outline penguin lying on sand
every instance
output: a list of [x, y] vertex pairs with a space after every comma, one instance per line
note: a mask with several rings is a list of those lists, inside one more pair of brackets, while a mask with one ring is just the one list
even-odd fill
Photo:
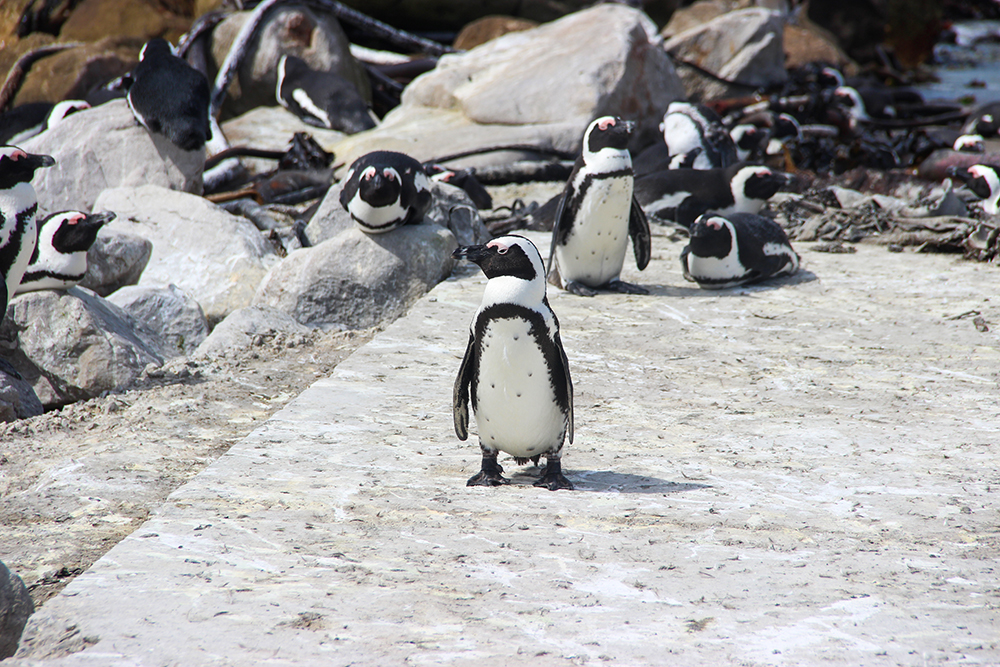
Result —
[[947, 171], [948, 175], [957, 178], [966, 184], [969, 189], [978, 197], [983, 200], [983, 210], [992, 215], [1000, 214], [1000, 175], [996, 166], [977, 164], [964, 169], [960, 167], [949, 167]]
[[671, 157], [670, 168], [683, 168], [706, 169], [727, 167], [737, 161], [737, 151], [733, 139], [717, 114], [710, 107], [679, 101], [670, 103], [661, 123], [660, 128]]
[[30, 182], [37, 169], [51, 166], [56, 163], [51, 156], [29, 154], [15, 146], [1, 146], [0, 151], [0, 278], [0, 322], [4, 318], [8, 301], [15, 293], [37, 243], [36, 221], [37, 203], [36, 193]]
[[582, 152], [565, 187], [554, 222], [548, 269], [550, 282], [578, 295], [593, 296], [598, 288], [635, 295], [648, 293], [645, 288], [623, 282], [619, 279], [630, 236], [638, 269], [643, 271], [651, 256], [651, 238], [646, 216], [633, 196], [633, 176], [627, 144], [634, 123], [606, 115], [591, 122], [584, 135]]
[[784, 230], [770, 218], [748, 213], [736, 213], [724, 216], [711, 212], [698, 217], [690, 231], [690, 242], [682, 251], [681, 260], [684, 277], [705, 289], [718, 289], [736, 286], [777, 276], [794, 274], [799, 268], [799, 256], [792, 248]]
[[484, 245], [464, 246], [454, 251], [453, 258], [470, 260], [478, 264], [488, 278], [481, 305], [472, 321], [467, 348], [454, 386], [453, 405], [455, 431], [460, 441], [468, 438], [469, 400], [475, 415], [483, 458], [480, 472], [468, 480], [467, 486], [496, 486], [509, 483], [497, 461], [498, 451], [509, 453], [519, 465], [546, 456], [547, 464], [543, 474], [533, 485], [553, 490], [573, 488], [573, 484], [562, 475], [561, 452], [566, 434], [573, 443], [573, 392], [568, 363], [560, 338], [557, 318], [547, 302], [544, 267], [538, 250], [529, 240], [515, 234], [497, 238]]
[[340, 202], [362, 230], [370, 234], [387, 232], [402, 225], [420, 223], [431, 203], [431, 195], [428, 178], [421, 164], [411, 157], [401, 153], [389, 151], [375, 151], [358, 158], [351, 166], [344, 179], [344, 186], [340, 194]]
[[204, 75], [173, 54], [170, 44], [160, 37], [148, 41], [140, 53], [140, 61], [131, 74], [126, 98], [131, 109], [138, 122], [152, 132], [164, 135], [183, 150], [200, 150], [211, 135], [209, 116], [209, 87]]
[[304, 60], [292, 55], [283, 55], [279, 61], [277, 70], [276, 99], [280, 105], [291, 111], [305, 122], [315, 126], [342, 131], [348, 134], [353, 134], [376, 127], [376, 119], [353, 83], [336, 73], [312, 70]]
[[94, 242], [101, 227], [116, 217], [114, 213], [87, 214], [79, 211], [63, 211], [51, 214], [38, 222], [38, 243], [30, 258], [30, 262], [16, 291], [17, 294], [48, 289], [67, 289], [80, 283], [85, 276], [87, 269], [87, 252]]

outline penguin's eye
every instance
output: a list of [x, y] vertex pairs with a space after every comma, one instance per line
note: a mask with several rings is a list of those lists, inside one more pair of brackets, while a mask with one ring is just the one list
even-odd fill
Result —
[[508, 249], [506, 246], [499, 246], [497, 249], [498, 254], [502, 255], [507, 253]]
[[370, 180], [376, 173], [375, 169], [371, 167], [367, 169], [366, 169], [363, 174], [363, 178], [366, 180]]

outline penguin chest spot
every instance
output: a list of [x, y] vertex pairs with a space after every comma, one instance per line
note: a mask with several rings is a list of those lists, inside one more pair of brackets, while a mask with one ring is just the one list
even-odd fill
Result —
[[475, 413], [480, 438], [484, 445], [521, 457], [535, 456], [559, 447], [565, 427], [563, 415], [557, 404], [544, 354], [525, 320], [510, 318], [491, 322], [484, 330], [479, 360]]
[[688, 272], [700, 281], [710, 282], [712, 287], [723, 288], [739, 284], [749, 272], [749, 268], [744, 266], [740, 260], [737, 248], [735, 243], [725, 257], [699, 256], [692, 253], [687, 256]]
[[603, 285], [619, 276], [624, 262], [628, 241], [628, 228], [632, 196], [632, 180], [630, 176], [594, 180], [582, 199], [571, 230], [564, 245], [557, 248], [557, 258], [562, 276], [567, 280], [572, 280], [593, 286]]

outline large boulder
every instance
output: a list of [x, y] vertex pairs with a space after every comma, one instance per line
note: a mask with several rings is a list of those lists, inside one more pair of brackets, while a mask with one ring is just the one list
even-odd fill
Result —
[[267, 305], [255, 305], [235, 311], [218, 324], [192, 354], [196, 357], [208, 357], [223, 356], [231, 352], [249, 348], [257, 337], [268, 337], [278, 335], [307, 337], [312, 334], [313, 330], [297, 321], [287, 313]]
[[783, 34], [784, 18], [780, 13], [761, 8], [749, 8], [728, 13], [672, 36], [664, 45], [664, 49], [675, 57], [694, 64], [724, 80], [742, 85], [730, 85], [706, 76], [694, 68], [682, 67], [679, 71], [687, 96], [693, 100], [705, 100], [746, 95], [757, 87], [781, 84], [787, 79], [784, 60]]
[[[337, 146], [338, 158], [348, 164], [365, 152], [377, 149], [401, 150], [422, 161], [460, 151], [520, 143], [539, 143], [564, 150], [578, 150], [584, 129], [594, 117], [606, 114], [619, 115], [639, 122], [633, 145], [642, 146], [654, 140], [664, 108], [685, 94], [673, 66], [660, 46], [655, 25], [643, 12], [618, 4], [602, 4], [530, 30], [507, 34], [464, 53], [443, 56], [435, 69], [415, 79], [404, 91], [401, 105], [388, 114], [380, 127], [350, 137]], [[497, 154], [490, 163], [505, 162], [510, 156]]]
[[15, 298], [8, 307], [6, 319], [0, 327], [0, 338], [8, 346], [16, 339], [16, 351], [10, 358], [11, 363], [30, 384], [45, 407], [57, 407], [76, 401], [89, 399], [126, 384], [137, 377], [149, 363], [160, 365], [163, 360], [151, 336], [121, 309], [86, 289], [75, 287], [65, 291], [48, 290], [26, 293]]
[[51, 155], [57, 161], [55, 166], [37, 171], [33, 183], [42, 208], [51, 211], [70, 209], [88, 211], [92, 209], [100, 193], [107, 188], [125, 187], [149, 184], [172, 190], [201, 194], [205, 150], [183, 151], [163, 135], [151, 133], [137, 122], [123, 98], [71, 115], [55, 127], [24, 142], [20, 147], [29, 152]]
[[145, 286], [163, 286], [175, 284], [200, 304], [210, 323], [218, 322], [234, 310], [250, 305], [257, 285], [267, 272], [279, 259], [275, 249], [247, 219], [228, 213], [201, 197], [170, 191], [154, 184], [139, 187], [108, 189], [100, 195], [95, 210], [114, 210], [118, 217], [104, 229], [141, 236], [153, 243], [152, 255], [138, 284]]
[[[296, 55], [304, 60], [315, 70], [335, 72], [353, 83], [365, 99], [371, 99], [370, 83], [365, 70], [351, 55], [349, 42], [338, 22], [332, 15], [314, 11], [311, 7], [290, 5], [281, 5], [267, 13], [240, 65], [222, 108], [223, 117], [237, 116], [259, 106], [273, 106], [277, 104], [275, 96], [277, 64], [282, 54]], [[239, 32], [250, 16], [252, 12], [234, 12], [214, 29], [212, 51], [216, 70], [223, 63]]]
[[385, 234], [369, 235], [354, 227], [347, 228], [335, 236], [313, 247], [294, 251], [272, 270], [261, 283], [254, 299], [254, 305], [268, 305], [287, 313], [303, 324], [327, 328], [366, 328], [400, 317], [413, 302], [450, 273], [454, 263], [450, 253], [457, 247], [454, 235], [446, 229], [434, 224], [406, 225]]
[[12, 656], [16, 651], [25, 625], [29, 617], [34, 611], [34, 605], [31, 597], [20, 577], [8, 569], [6, 565], [0, 562], [0, 660]]
[[106, 296], [127, 285], [134, 285], [138, 282], [152, 254], [152, 241], [133, 234], [110, 231], [103, 227], [87, 254], [88, 265], [86, 274], [80, 285], [89, 289], [101, 296]]
[[[8, 422], [35, 416], [43, 414], [43, 408], [30, 383], [6, 372], [0, 363], [0, 422]], [[0, 658], [2, 658], [2, 647], [0, 647]]]
[[165, 359], [189, 355], [202, 343], [209, 333], [208, 322], [200, 305], [176, 286], [172, 284], [166, 287], [127, 286], [108, 296], [108, 301], [118, 306], [155, 335], [158, 348]]

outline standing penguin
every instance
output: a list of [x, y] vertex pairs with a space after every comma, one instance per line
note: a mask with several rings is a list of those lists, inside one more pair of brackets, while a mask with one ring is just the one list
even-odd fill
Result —
[[87, 253], [102, 226], [116, 217], [114, 213], [87, 214], [79, 211], [63, 211], [51, 214], [38, 222], [38, 242], [20, 284], [16, 290], [16, 294], [47, 289], [67, 289], [80, 283], [85, 276], [87, 269]]
[[174, 54], [169, 43], [161, 38], [154, 38], [147, 42], [140, 53], [140, 61], [131, 74], [127, 97], [128, 104], [139, 123], [152, 132], [164, 135], [172, 142], [187, 151], [201, 149], [212, 133], [209, 118], [209, 87], [205, 76]]
[[51, 156], [29, 154], [15, 146], [1, 146], [0, 151], [0, 270], [3, 280], [0, 284], [0, 322], [4, 317], [9, 299], [14, 295], [37, 243], [37, 232], [35, 218], [37, 210], [36, 193], [30, 183], [37, 169], [54, 165], [55, 161]]
[[376, 119], [353, 83], [336, 73], [312, 70], [303, 59], [290, 55], [281, 55], [277, 69], [276, 100], [282, 106], [291, 111], [305, 122], [314, 126], [337, 130], [350, 134], [354, 134], [375, 127]]
[[682, 251], [681, 260], [684, 277], [705, 289], [719, 289], [736, 286], [777, 276], [794, 274], [799, 268], [799, 256], [792, 248], [785, 232], [778, 224], [769, 218], [749, 213], [735, 213], [724, 216], [711, 212], [699, 217], [690, 230], [690, 243]]
[[619, 280], [630, 236], [637, 266], [640, 271], [647, 266], [651, 256], [651, 241], [649, 225], [645, 215], [633, 196], [634, 181], [630, 155], [627, 148], [629, 135], [635, 123], [611, 116], [595, 119], [588, 127], [583, 138], [583, 148], [566, 185], [555, 216], [548, 268], [550, 282], [578, 295], [593, 296], [600, 289], [632, 294], [647, 294], [647, 289]]
[[430, 206], [431, 196], [429, 180], [421, 164], [406, 154], [390, 151], [375, 151], [358, 158], [351, 166], [344, 179], [344, 186], [340, 194], [340, 202], [362, 230], [370, 234], [386, 232], [403, 225], [419, 223]]
[[453, 405], [455, 431], [460, 440], [467, 440], [470, 397], [478, 428], [482, 457], [481, 471], [467, 481], [469, 486], [496, 486], [509, 483], [497, 461], [498, 451], [509, 453], [519, 465], [546, 456], [547, 464], [543, 474], [533, 485], [553, 490], [573, 488], [573, 484], [562, 475], [561, 452], [566, 434], [573, 443], [573, 392], [568, 363], [559, 335], [558, 320], [547, 302], [544, 267], [538, 249], [527, 239], [516, 234], [497, 238], [484, 245], [464, 246], [454, 251], [453, 258], [474, 261], [488, 278], [481, 305], [472, 321], [468, 345], [454, 386]]

